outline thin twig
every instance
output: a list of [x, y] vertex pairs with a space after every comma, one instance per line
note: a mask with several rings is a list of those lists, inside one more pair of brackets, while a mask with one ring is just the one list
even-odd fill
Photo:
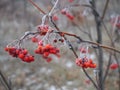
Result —
[[119, 73], [118, 78], [119, 82], [118, 80], [119, 85], [118, 83], [119, 87], [119, 90], [120, 90], [120, 66], [119, 61], [116, 54], [115, 52], [114, 55], [116, 62], [118, 65], [118, 75]]
[[90, 77], [84, 68], [81, 69], [83, 70], [85, 74], [93, 84], [96, 88], [97, 90], [98, 88], [98, 87], [91, 77]]
[[103, 20], [107, 10], [108, 5], [110, 0], [106, 0], [105, 6], [103, 12], [101, 19], [102, 20]]
[[107, 76], [109, 71], [109, 69], [111, 62], [112, 58], [110, 57], [112, 57], [110, 52], [108, 63], [105, 74], [103, 78], [103, 82], [105, 82]]
[[31, 0], [28, 1], [39, 10], [42, 14], [46, 14], [38, 5]]
[[55, 8], [56, 8], [59, 1], [60, 0], [56, 0], [55, 4], [54, 5], [50, 11], [49, 14], [49, 16], [51, 16]]

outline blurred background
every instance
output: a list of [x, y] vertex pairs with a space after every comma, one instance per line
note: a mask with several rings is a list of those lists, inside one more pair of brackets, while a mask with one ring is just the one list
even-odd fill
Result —
[[[92, 84], [82, 71], [80, 67], [76, 66], [75, 62], [75, 58], [73, 54], [66, 45], [61, 48], [61, 58], [58, 58], [54, 57], [53, 61], [49, 63], [48, 63], [38, 55], [35, 55], [36, 58], [34, 63], [27, 63], [23, 62], [17, 58], [14, 58], [10, 56], [4, 51], [4, 47], [9, 43], [16, 39], [20, 38], [26, 31], [30, 30], [30, 31], [34, 30], [34, 27], [41, 24], [41, 20], [42, 14], [27, 0], [0, 0], [0, 69], [10, 84], [11, 81], [11, 86], [13, 89], [11, 90], [95, 90]], [[89, 12], [85, 19], [79, 16], [83, 10], [86, 8], [80, 7], [82, 8], [78, 7], [76, 8], [72, 8], [71, 13], [77, 17], [74, 21], [75, 23], [73, 23], [68, 20], [59, 13], [57, 14], [59, 17], [59, 21], [55, 21], [61, 30], [80, 35], [81, 37], [81, 34], [84, 39], [90, 40], [89, 36], [85, 36], [85, 33], [80, 31], [79, 29], [80, 27], [81, 28], [87, 32], [89, 32], [88, 29], [90, 30], [93, 35], [92, 37], [94, 42], [96, 39], [94, 18]], [[110, 0], [110, 1], [104, 21], [108, 28], [112, 28], [109, 22], [110, 20], [110, 16], [113, 14], [120, 14], [120, 1], [118, 0]], [[113, 73], [117, 71], [114, 71], [110, 70], [109, 75], [106, 82], [106, 90], [117, 90], [118, 86], [117, 78], [117, 74]], [[32, 0], [36, 3], [47, 13], [50, 10], [54, 3], [54, 0]], [[97, 4], [97, 10], [98, 10], [100, 15], [101, 15], [104, 7], [102, 6], [105, 4], [105, 0], [96, 0]], [[30, 52], [31, 53], [35, 53], [33, 52], [36, 47], [36, 45], [35, 45], [30, 42], [24, 44]], [[59, 6], [61, 7], [65, 7], [66, 5], [70, 5], [68, 1], [66, 0], [61, 0]], [[94, 76], [93, 69], [89, 70], [89, 68], [87, 71], [91, 77], [95, 78]], [[87, 1], [81, 0], [74, 0], [73, 4], [74, 3], [88, 3]], [[109, 45], [109, 40], [107, 36], [104, 36], [104, 38], [105, 44]], [[2, 83], [0, 83], [0, 90], [5, 90]], [[95, 56], [91, 49], [91, 57], [95, 60]], [[72, 43], [75, 49], [77, 47], [76, 43]], [[75, 40], [71, 37], [67, 37], [71, 40], [71, 42]], [[79, 28], [75, 25], [76, 22], [79, 26]], [[80, 18], [80, 21], [78, 21], [78, 18]], [[78, 54], [80, 53], [77, 50]]]

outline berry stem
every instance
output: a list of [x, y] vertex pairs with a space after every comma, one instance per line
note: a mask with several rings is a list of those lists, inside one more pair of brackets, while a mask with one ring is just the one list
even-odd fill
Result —
[[54, 33], [59, 33], [65, 35], [72, 36], [80, 40], [80, 42], [82, 42], [92, 44], [98, 46], [96, 47], [101, 47], [107, 49], [112, 50], [116, 52], [120, 53], [120, 50], [117, 49], [112, 47], [101, 44], [100, 44], [96, 42], [85, 40], [82, 39], [78, 36], [77, 35], [65, 32], [56, 32]]

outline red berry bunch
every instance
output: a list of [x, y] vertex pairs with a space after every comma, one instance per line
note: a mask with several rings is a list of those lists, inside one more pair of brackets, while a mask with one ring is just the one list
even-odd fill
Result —
[[27, 62], [29, 63], [34, 61], [34, 56], [33, 56], [27, 53], [29, 52], [27, 50], [23, 48], [21, 49], [22, 48], [10, 47], [6, 47], [5, 50], [6, 51], [12, 56], [18, 58], [20, 58], [22, 61]]
[[5, 52], [6, 50], [9, 54], [10, 55], [13, 57], [18, 57], [19, 51], [19, 49], [17, 49], [14, 47], [5, 47]]
[[118, 68], [118, 64], [113, 63], [113, 64], [110, 65], [110, 69], [114, 70]]
[[93, 63], [92, 59], [89, 59], [86, 57], [82, 58], [77, 58], [76, 61], [77, 66], [79, 66], [83, 68], [96, 68], [96, 65], [97, 64]]
[[68, 19], [73, 20], [74, 18], [75, 17], [66, 10], [67, 9], [62, 9], [61, 12], [61, 14], [65, 15]]
[[59, 54], [59, 49], [49, 44], [45, 44], [47, 45], [42, 46], [44, 45], [39, 45], [37, 49], [35, 51], [36, 54], [40, 54], [44, 57], [42, 58], [45, 58], [47, 62], [49, 62], [53, 59], [50, 57], [50, 54], [53, 54], [57, 56], [57, 57], [61, 56]]
[[38, 31], [40, 31], [40, 35], [42, 36], [46, 35], [46, 34], [50, 28], [48, 25], [40, 25], [36, 28], [38, 28]]

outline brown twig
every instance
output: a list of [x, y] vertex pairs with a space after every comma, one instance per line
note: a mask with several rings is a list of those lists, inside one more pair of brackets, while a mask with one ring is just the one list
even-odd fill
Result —
[[55, 33], [60, 33], [65, 35], [72, 36], [80, 40], [80, 42], [82, 42], [92, 44], [106, 49], [112, 50], [116, 52], [120, 53], [120, 50], [117, 49], [112, 47], [101, 44], [100, 44], [96, 42], [85, 40], [82, 39], [78, 36], [77, 35], [65, 32], [57, 32]]
[[97, 90], [98, 88], [98, 87], [91, 77], [90, 77], [84, 68], [81, 69], [83, 70], [85, 74], [93, 84], [96, 88]]
[[38, 5], [31, 0], [28, 1], [39, 10], [42, 14], [46, 14]]

